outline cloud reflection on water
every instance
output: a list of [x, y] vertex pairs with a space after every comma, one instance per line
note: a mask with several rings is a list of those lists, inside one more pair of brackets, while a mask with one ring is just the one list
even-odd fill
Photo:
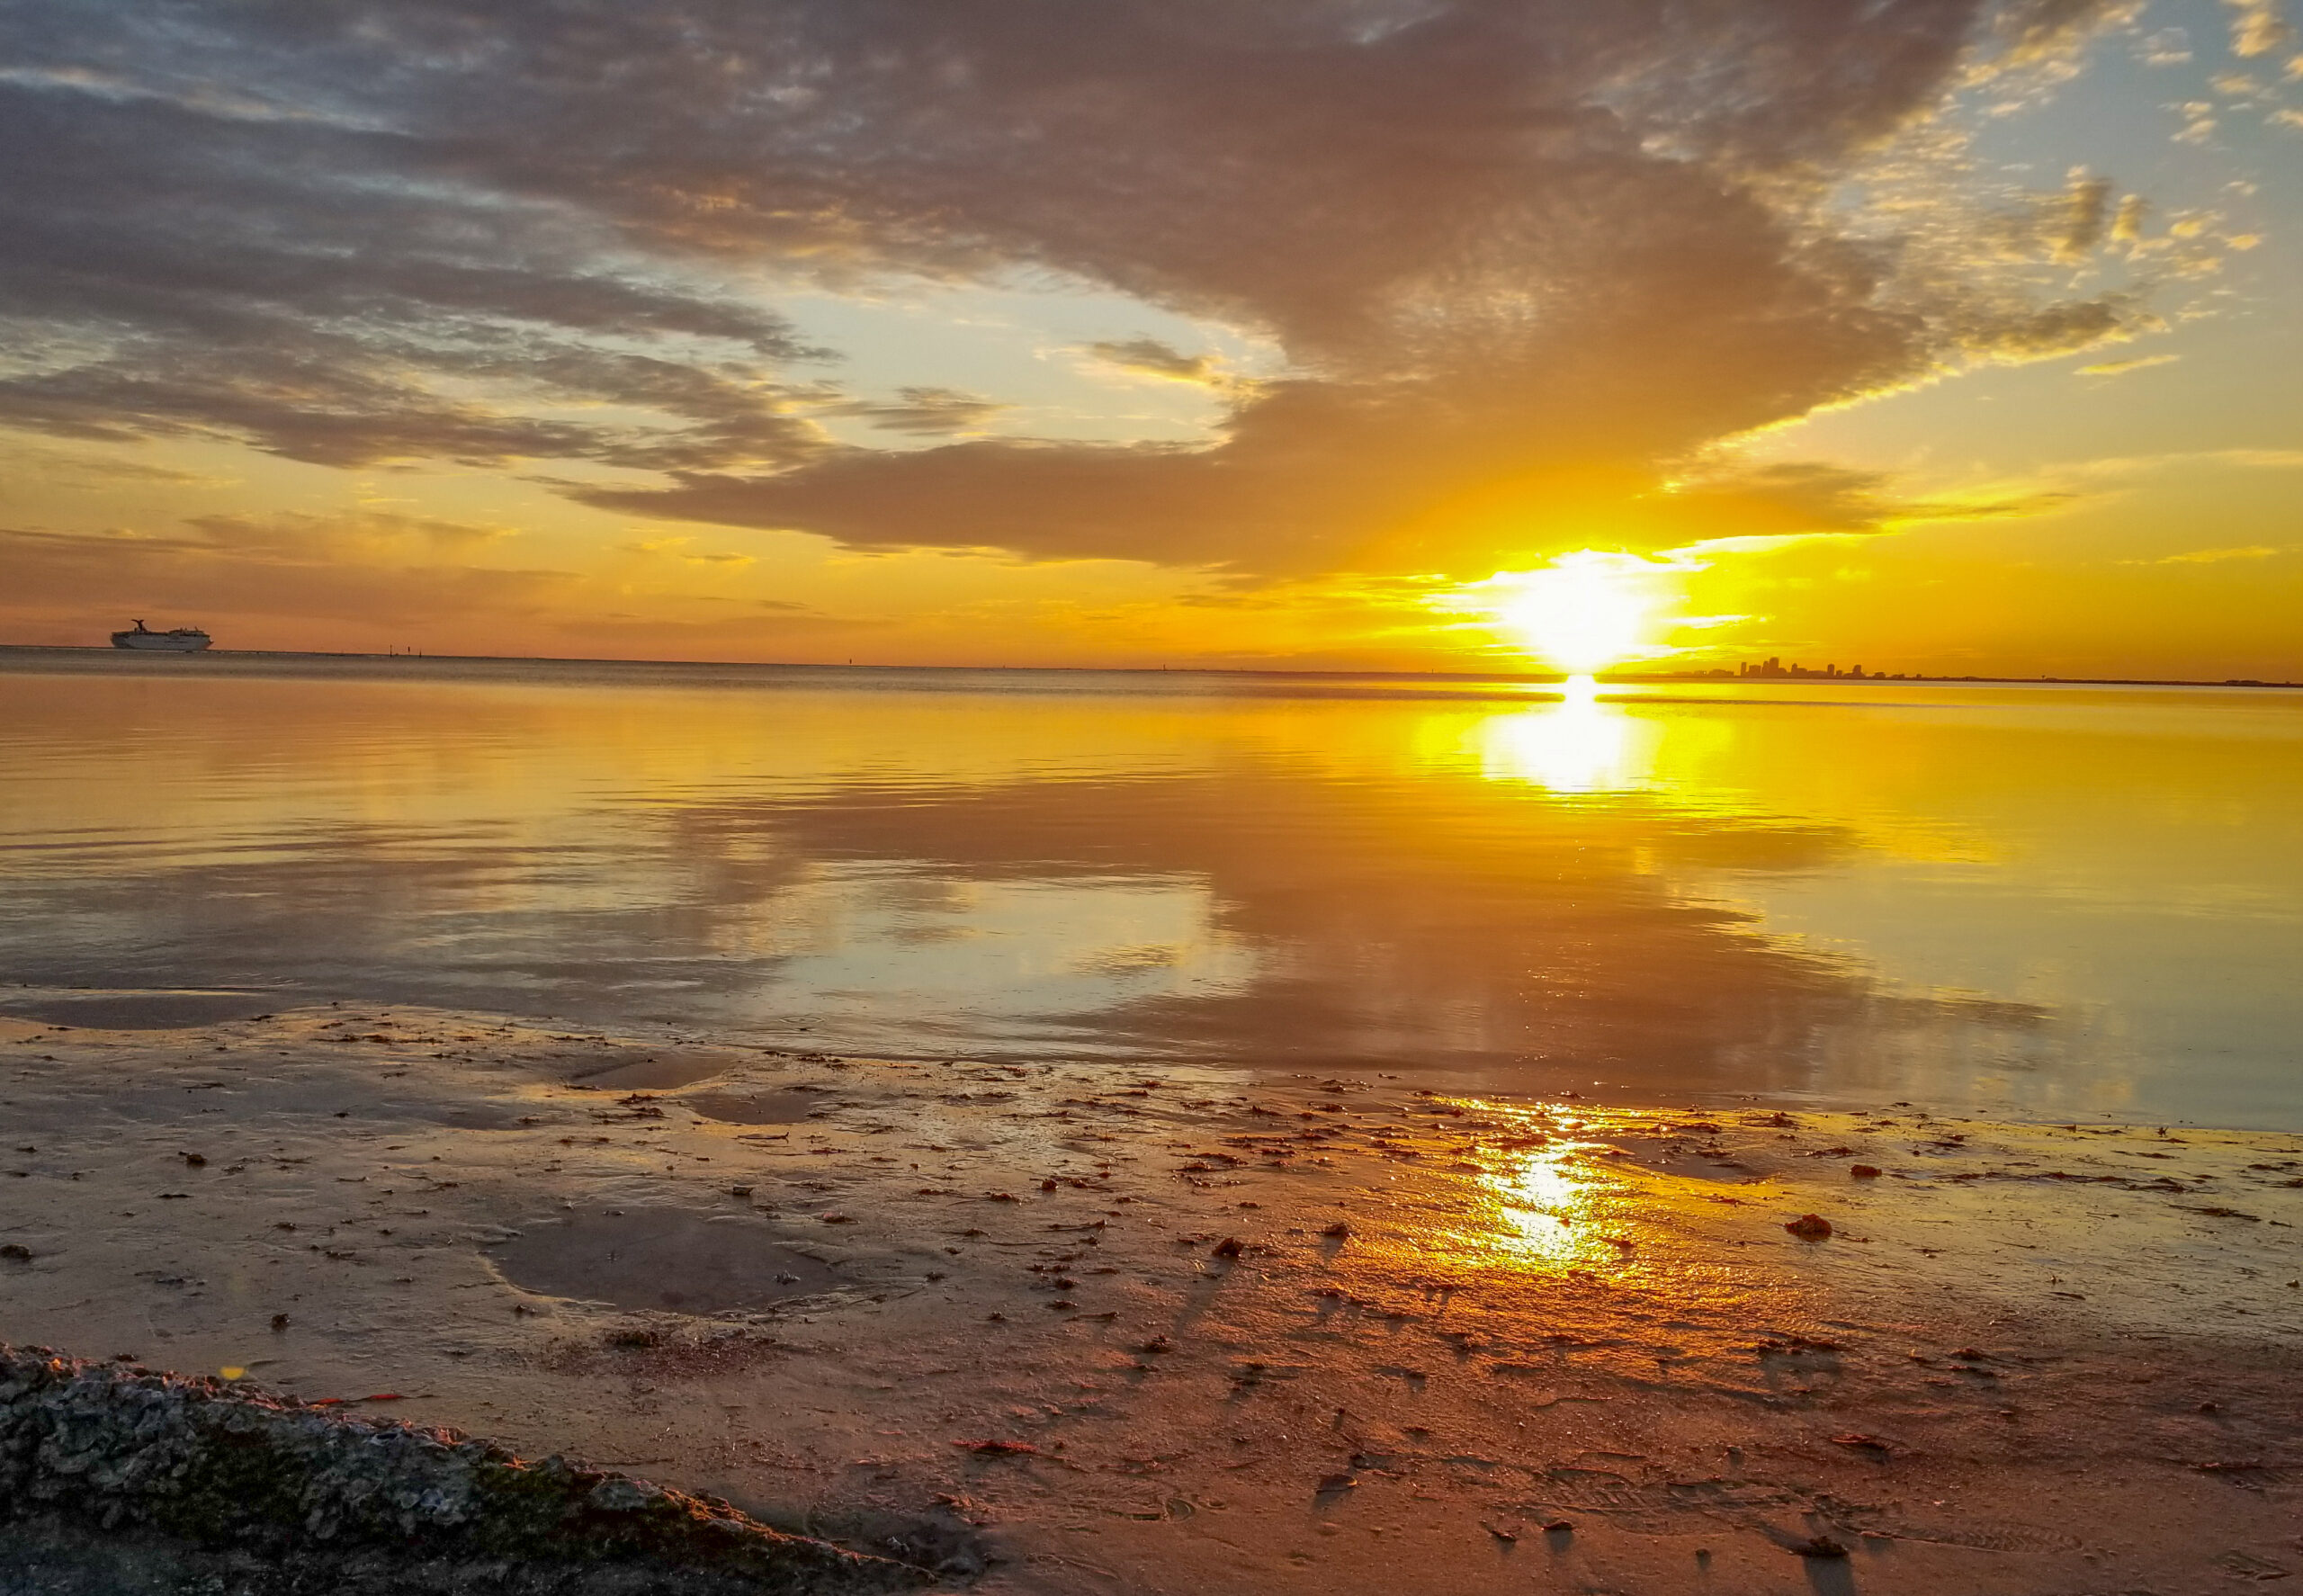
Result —
[[[459, 681], [442, 665], [373, 681], [3, 676], [14, 836], [0, 859], [16, 909], [0, 940], [15, 980], [175, 986], [283, 980], [313, 992], [789, 1034], [847, 1051], [1046, 1053], [1464, 1071], [1497, 1084], [1655, 1095], [1744, 1090], [2024, 1100], [2054, 1113], [2136, 1099], [2139, 1054], [2092, 1028], [2084, 1002], [2029, 1002], [2022, 960], [2052, 937], [2063, 991], [2101, 1006], [2137, 1036], [2153, 1024], [2146, 982], [2083, 983], [2162, 898], [2146, 866], [2184, 859], [2167, 913], [2292, 866], [2248, 806], [2278, 789], [2292, 748], [2232, 735], [2160, 747], [2182, 727], [1940, 706], [1638, 704], [1586, 693], [1555, 704], [1385, 698], [1178, 695], [828, 690], [820, 673], [767, 691]], [[2277, 1023], [2276, 985], [2236, 988], [2219, 1022], [2240, 1095], [2278, 1089], [2251, 1036]], [[2263, 905], [2227, 948], [2214, 921], [2152, 956], [2276, 960], [2292, 925]], [[1948, 982], [1932, 936], [1976, 946], [2003, 931], [2010, 962]], [[2089, 839], [2154, 829], [2143, 862], [2105, 874]], [[2235, 864], [2233, 816], [2263, 845]], [[1783, 915], [1833, 933], [1785, 936]]]

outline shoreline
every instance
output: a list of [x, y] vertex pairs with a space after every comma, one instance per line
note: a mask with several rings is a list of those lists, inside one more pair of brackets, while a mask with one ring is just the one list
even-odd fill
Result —
[[[516, 656], [211, 649], [182, 653], [114, 649], [106, 645], [0, 643], [0, 661], [28, 655], [112, 659], [121, 658], [299, 662], [376, 662], [509, 666], [543, 665], [700, 670], [819, 671], [840, 674], [1039, 674], [1080, 676], [1201, 677], [1453, 684], [1495, 683], [1553, 687], [1580, 679], [1569, 673], [1465, 672], [1200, 666], [1065, 666], [857, 664], [804, 661], [730, 661], [548, 656]], [[1673, 685], [1827, 686], [1961, 686], [2174, 687], [2303, 690], [2303, 681], [2225, 679], [1909, 675], [1825, 676], [1821, 674], [1766, 676], [1692, 671], [1625, 675], [1600, 672], [1591, 677], [1600, 687]]]
[[[958, 1514], [990, 1538], [989, 1591], [1330, 1590], [1340, 1571], [1408, 1592], [1559, 1588], [1707, 1592], [1909, 1591], [2184, 1588], [2255, 1567], [2296, 1568], [2303, 1331], [2303, 1135], [1986, 1125], [1925, 1112], [1662, 1111], [1438, 1094], [1409, 1080], [1286, 1080], [1209, 1069], [901, 1063], [516, 1024], [491, 1015], [343, 1006], [166, 1031], [102, 1032], [0, 1018], [0, 1093], [12, 1129], [1, 1184], [0, 1336], [234, 1379], [488, 1437], [529, 1457], [561, 1452], [784, 1522], [793, 1514]], [[1809, 1212], [1832, 1222], [1824, 1241], [1785, 1231]]]
[[[1244, 1062], [1201, 1054], [1154, 1055], [1118, 1049], [999, 1048], [909, 1053], [798, 1029], [757, 1027], [715, 1030], [706, 1019], [627, 1018], [620, 1021], [550, 1012], [503, 1010], [470, 1019], [475, 1024], [515, 1027], [537, 1035], [574, 1030], [618, 1046], [673, 1049], [705, 1045], [759, 1062], [831, 1055], [910, 1069], [1076, 1070], [1092, 1071], [1196, 1071], [1227, 1080], [1296, 1084], [1342, 1076], [1393, 1083], [1403, 1089], [1469, 1100], [1549, 1102], [1589, 1111], [1686, 1116], [1776, 1111], [1862, 1120], [1879, 1097], [1786, 1087], [1732, 1090], [1688, 1085], [1673, 1089], [1589, 1078], [1584, 1065], [1554, 1064], [1546, 1071], [1517, 1055], [1438, 1061], [1369, 1054]], [[410, 996], [402, 1002], [375, 996], [331, 1000], [307, 988], [232, 985], [132, 989], [30, 982], [0, 985], [0, 1027], [13, 1019], [55, 1030], [148, 1034], [239, 1023], [257, 1010], [316, 1013], [322, 1009], [459, 1013], [453, 1006]], [[2272, 1120], [2203, 1120], [2137, 1109], [2092, 1111], [2084, 1123], [2091, 1129], [2162, 1127], [2202, 1134], [2303, 1138]], [[1963, 1100], [1926, 1112], [1940, 1121], [1996, 1126], [2015, 1132], [2073, 1127], [2069, 1117], [2039, 1106]]]

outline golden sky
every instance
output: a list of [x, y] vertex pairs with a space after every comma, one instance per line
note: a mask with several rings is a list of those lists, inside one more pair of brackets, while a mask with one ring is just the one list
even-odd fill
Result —
[[2271, 0], [678, 0], [613, 9], [556, 0], [123, 0], [101, 7], [0, 4], [12, 42], [0, 88], [0, 641], [94, 642], [130, 617], [208, 626], [222, 647], [820, 661], [1510, 668], [1787, 658], [1912, 672], [2303, 677], [2303, 42]]

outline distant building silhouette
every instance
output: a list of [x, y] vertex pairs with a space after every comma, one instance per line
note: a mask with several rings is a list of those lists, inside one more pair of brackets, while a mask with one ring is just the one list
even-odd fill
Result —
[[1876, 682], [1938, 679], [1979, 679], [1976, 678], [1931, 678], [1922, 676], [1867, 670], [1858, 663], [1842, 668], [1832, 662], [1815, 668], [1795, 662], [1787, 664], [1778, 656], [1758, 662], [1740, 662], [1733, 670], [1725, 667], [1652, 673], [1646, 675], [1617, 674], [1611, 680], [1716, 678], [1756, 680], [1822, 680]]
[[1819, 669], [1793, 663], [1787, 667], [1779, 657], [1771, 657], [1755, 665], [1746, 662], [1739, 665], [1736, 674], [1737, 677], [1771, 679], [1812, 678], [1859, 680], [1877, 679], [1876, 675], [1868, 677], [1859, 664], [1849, 666], [1844, 671], [1834, 664], [1827, 664]]

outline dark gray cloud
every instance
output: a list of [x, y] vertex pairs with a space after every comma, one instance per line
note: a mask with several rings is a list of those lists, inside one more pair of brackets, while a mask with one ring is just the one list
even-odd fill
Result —
[[[623, 487], [565, 489], [620, 510], [820, 533], [858, 546], [990, 546], [1041, 556], [1107, 555], [1273, 572], [1473, 560], [1498, 522], [1652, 492], [1673, 462], [1710, 441], [1977, 354], [2029, 356], [2117, 336], [2141, 314], [2125, 300], [2021, 304], [1941, 282], [1901, 293], [1893, 245], [1840, 238], [1802, 198], [1935, 102], [1981, 49], [2035, 58], [2121, 11], [2110, 0], [1109, 0], [1084, 13], [1074, 0], [123, 0], [101, 7], [0, 0], [13, 51], [0, 96], [0, 305], [13, 356], [0, 371], [0, 421], [91, 439], [216, 433], [311, 462], [586, 460], [642, 473]], [[1293, 362], [1289, 380], [1233, 390], [1231, 423], [1207, 449], [980, 439], [888, 451], [835, 444], [807, 417], [829, 407], [919, 437], [977, 431], [997, 400], [921, 388], [878, 402], [838, 398], [757, 283], [1058, 273], [1270, 337]], [[2101, 241], [2109, 188], [2069, 195], [2048, 247], [2067, 257]], [[1126, 340], [1097, 352], [1139, 369], [1204, 376], [1193, 357]], [[1439, 513], [1467, 496], [1484, 507], [1486, 533]]]
[[893, 401], [849, 400], [827, 407], [822, 413], [858, 417], [881, 429], [917, 435], [941, 435], [975, 432], [1014, 407], [970, 393], [937, 386], [907, 386], [900, 389]]
[[1210, 354], [1187, 355], [1162, 341], [1147, 336], [1124, 340], [1098, 341], [1086, 345], [1087, 352], [1106, 363], [1123, 371], [1186, 381], [1205, 382], [1215, 378], [1220, 365]]
[[[763, 375], [776, 363], [811, 355], [771, 309], [651, 278], [646, 261], [614, 257], [598, 220], [426, 170], [416, 139], [365, 122], [246, 113], [243, 102], [169, 69], [169, 38], [198, 8], [161, 6], [133, 32], [134, 6], [109, 21], [119, 36], [95, 53], [143, 67], [131, 79], [85, 65], [71, 36], [40, 40], [37, 15], [25, 33], [51, 56], [45, 68], [21, 63], [0, 92], [0, 309], [13, 356], [0, 379], [0, 421], [97, 440], [208, 433], [237, 437], [291, 458], [347, 467], [400, 458], [488, 463], [533, 456], [596, 458], [635, 465], [790, 458], [808, 431], [779, 414]], [[677, 418], [664, 435], [542, 414], [568, 399], [646, 405]], [[157, 85], [149, 92], [124, 93], [122, 80]]]
[[2111, 217], [2112, 184], [2106, 178], [2095, 177], [2074, 180], [2065, 202], [2065, 230], [2056, 247], [2057, 258], [2066, 262], [2083, 259], [2102, 243]]

